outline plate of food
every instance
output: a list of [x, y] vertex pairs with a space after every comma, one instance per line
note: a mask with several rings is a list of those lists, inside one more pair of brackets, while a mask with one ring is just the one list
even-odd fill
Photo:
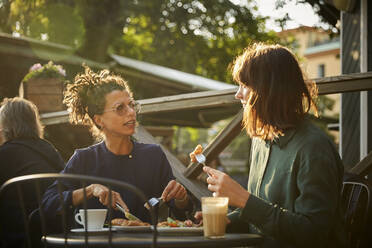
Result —
[[150, 224], [145, 222], [134, 220], [129, 220], [120, 218], [116, 218], [111, 221], [112, 229], [117, 231], [132, 232], [140, 232], [151, 231], [150, 226]]
[[183, 221], [175, 220], [171, 218], [168, 217], [166, 221], [158, 223], [157, 227], [157, 231], [161, 234], [174, 234], [178, 235], [181, 234], [202, 235], [203, 233], [203, 227], [198, 225], [197, 225], [190, 220]]

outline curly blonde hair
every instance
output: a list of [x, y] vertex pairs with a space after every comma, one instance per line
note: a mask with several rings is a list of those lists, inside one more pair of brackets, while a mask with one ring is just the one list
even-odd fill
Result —
[[67, 105], [70, 116], [70, 122], [74, 124], [90, 126], [90, 131], [95, 138], [102, 138], [102, 133], [99, 126], [94, 121], [93, 116], [103, 114], [103, 112], [106, 102], [105, 96], [114, 90], [127, 91], [131, 98], [133, 94], [127, 83], [122, 77], [113, 74], [108, 70], [102, 70], [98, 73], [93, 72], [88, 66], [83, 65], [85, 69], [84, 73], [78, 74], [75, 78], [73, 83], [68, 85], [64, 93], [64, 98], [63, 102]]

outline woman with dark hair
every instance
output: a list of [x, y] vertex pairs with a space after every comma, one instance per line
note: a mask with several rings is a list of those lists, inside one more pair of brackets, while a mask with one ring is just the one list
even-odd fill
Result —
[[[164, 201], [169, 203], [174, 213], [180, 213], [190, 206], [186, 189], [174, 179], [170, 165], [159, 145], [139, 143], [132, 138], [137, 123], [136, 116], [139, 109], [138, 104], [134, 101], [132, 93], [126, 82], [120, 76], [112, 75], [107, 69], [96, 74], [86, 66], [85, 72], [76, 76], [73, 84], [68, 85], [64, 99], [70, 113], [70, 120], [75, 124], [83, 124], [89, 126], [92, 134], [103, 141], [89, 147], [76, 150], [68, 162], [62, 173], [71, 173], [109, 178], [123, 181], [135, 186], [144, 192], [147, 197], [162, 197]], [[150, 222], [150, 216], [142, 201], [130, 191], [113, 191], [111, 201], [114, 209], [116, 209], [115, 203], [119, 203], [124, 208], [132, 213], [143, 221]], [[109, 191], [105, 186], [98, 184], [92, 184], [85, 187], [88, 200], [88, 208], [103, 208], [109, 205]], [[69, 207], [78, 208], [84, 201], [84, 189], [79, 185], [66, 183], [63, 195], [64, 204]], [[55, 216], [62, 210], [56, 183], [54, 183], [44, 195], [43, 202], [45, 211], [49, 217]], [[118, 211], [114, 211], [113, 218], [125, 216]]]
[[[207, 167], [202, 168], [209, 176], [207, 180], [208, 188], [216, 196], [229, 196], [229, 205], [238, 208], [227, 216], [230, 220], [229, 229], [258, 233], [265, 236], [263, 247], [342, 247], [344, 243], [343, 229], [341, 221], [340, 196], [343, 173], [343, 166], [338, 153], [333, 144], [324, 132], [311, 123], [307, 115], [311, 108], [315, 108], [314, 99], [316, 92], [314, 83], [306, 83], [296, 57], [286, 48], [278, 45], [255, 44], [244, 51], [244, 53], [236, 58], [232, 68], [233, 79], [240, 85], [235, 97], [240, 100], [244, 108], [243, 124], [252, 141], [250, 157], [250, 169], [247, 189], [245, 189], [223, 172]], [[201, 212], [196, 217], [201, 218]]]
[[[37, 108], [31, 101], [16, 97], [14, 98], [5, 98], [1, 104], [0, 113], [0, 139], [3, 143], [0, 147], [0, 185], [14, 177], [31, 174], [42, 173], [57, 173], [63, 169], [64, 163], [60, 155], [50, 143], [43, 139], [43, 127], [40, 122]], [[12, 189], [2, 198], [8, 200], [0, 202], [0, 218], [2, 237], [0, 247], [21, 247], [25, 241], [23, 226], [23, 218], [20, 206], [19, 207], [17, 195]], [[25, 203], [27, 214], [38, 207], [37, 199], [34, 193], [35, 188], [25, 187]], [[46, 189], [48, 185], [41, 185], [42, 192]]]

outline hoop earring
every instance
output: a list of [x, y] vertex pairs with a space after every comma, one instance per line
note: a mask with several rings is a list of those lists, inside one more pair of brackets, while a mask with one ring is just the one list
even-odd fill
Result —
[[102, 127], [96, 123], [96, 122], [93, 118], [92, 120], [93, 122], [96, 127], [100, 130], [102, 129]]

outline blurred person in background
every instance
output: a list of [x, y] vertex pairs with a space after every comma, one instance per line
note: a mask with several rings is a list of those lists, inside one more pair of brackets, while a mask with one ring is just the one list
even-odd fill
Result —
[[[40, 122], [38, 110], [36, 106], [30, 101], [17, 97], [13, 98], [6, 98], [2, 101], [0, 111], [0, 139], [2, 143], [0, 147], [0, 185], [12, 178], [29, 174], [44, 173], [59, 173], [64, 167], [64, 163], [58, 151], [47, 141], [43, 139], [43, 127]], [[12, 188], [3, 194], [0, 206], [0, 211], [1, 247], [24, 247], [25, 237], [23, 218], [17, 195], [16, 190]], [[29, 214], [38, 207], [37, 198], [35, 192], [35, 185], [30, 187], [24, 187], [24, 197], [27, 214]], [[42, 192], [47, 188], [48, 184], [41, 184], [41, 190]]]
[[[250, 169], [247, 190], [223, 172], [206, 166], [202, 169], [209, 175], [207, 179], [208, 189], [216, 196], [229, 197], [229, 205], [238, 208], [228, 215], [230, 222], [227, 230], [242, 232], [258, 233], [266, 237], [262, 247], [345, 247], [345, 235], [342, 220], [340, 192], [342, 187], [343, 167], [340, 157], [333, 143], [324, 132], [313, 124], [308, 117], [308, 113], [313, 106], [316, 113], [314, 100], [317, 92], [314, 82], [305, 83], [303, 73], [294, 54], [283, 46], [258, 43], [246, 49], [243, 54], [237, 57], [232, 67], [232, 77], [240, 85], [235, 97], [240, 100], [244, 108], [243, 124], [252, 141], [249, 164]], [[198, 211], [196, 218], [202, 218], [202, 214]]]

